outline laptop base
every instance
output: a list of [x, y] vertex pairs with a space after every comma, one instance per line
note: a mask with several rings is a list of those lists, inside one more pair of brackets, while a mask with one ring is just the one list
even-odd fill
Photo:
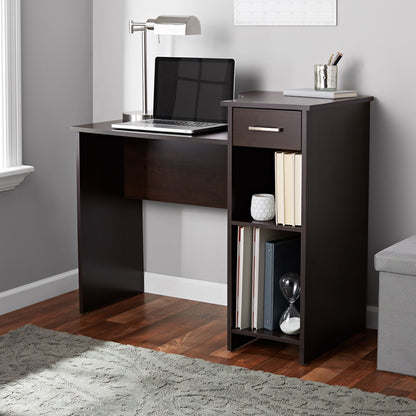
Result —
[[133, 121], [118, 123], [114, 123], [110, 126], [114, 129], [126, 130], [141, 131], [151, 132], [158, 133], [164, 133], [183, 134], [192, 135], [209, 131], [210, 132], [225, 130], [227, 129], [227, 124], [219, 124], [213, 123], [209, 125], [201, 126], [191, 126], [187, 127], [182, 125], [176, 125], [144, 123], [143, 120], [136, 120], [138, 121]]

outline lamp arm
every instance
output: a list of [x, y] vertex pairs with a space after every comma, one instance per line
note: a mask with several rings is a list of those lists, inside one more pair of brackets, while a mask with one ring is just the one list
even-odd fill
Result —
[[146, 27], [146, 23], [136, 22], [132, 21], [134, 20], [129, 20], [129, 33], [132, 34], [137, 31], [145, 31]]
[[148, 114], [147, 90], [147, 30], [144, 29], [142, 33], [142, 114], [143, 118], [147, 118]]
[[148, 118], [148, 113], [147, 90], [147, 29], [147, 23], [133, 22], [135, 21], [129, 20], [129, 33], [132, 34], [138, 31], [142, 32], [142, 112], [143, 118]]
[[135, 32], [140, 31], [145, 31], [145, 29], [152, 30], [154, 30], [154, 26], [156, 21], [156, 19], [149, 19], [145, 22], [134, 22], [133, 20], [129, 20], [129, 33], [132, 34]]

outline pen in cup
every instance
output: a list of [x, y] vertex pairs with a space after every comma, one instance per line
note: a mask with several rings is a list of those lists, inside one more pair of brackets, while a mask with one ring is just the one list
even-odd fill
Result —
[[340, 52], [337, 52], [337, 53], [332, 65], [337, 65], [342, 57], [344, 55]]

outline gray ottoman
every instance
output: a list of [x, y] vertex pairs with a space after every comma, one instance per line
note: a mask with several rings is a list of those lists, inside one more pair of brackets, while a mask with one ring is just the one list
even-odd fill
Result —
[[375, 269], [380, 272], [379, 293], [378, 339], [377, 369], [416, 376], [416, 235], [415, 235], [385, 249], [375, 255]]

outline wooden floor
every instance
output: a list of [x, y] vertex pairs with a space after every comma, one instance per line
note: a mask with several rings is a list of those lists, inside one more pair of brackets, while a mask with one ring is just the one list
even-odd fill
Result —
[[376, 370], [376, 331], [367, 330], [359, 334], [305, 366], [298, 364], [297, 347], [288, 345], [265, 341], [257, 341], [232, 353], [226, 350], [226, 307], [149, 294], [141, 294], [102, 309], [83, 315], [78, 312], [78, 292], [74, 291], [64, 295], [0, 316], [0, 335], [29, 323], [45, 328], [93, 337], [97, 339], [114, 341], [192, 357], [196, 357], [213, 362], [244, 367], [255, 370], [267, 371], [287, 376], [356, 388], [388, 395], [403, 396], [416, 400], [416, 377], [405, 376]]

